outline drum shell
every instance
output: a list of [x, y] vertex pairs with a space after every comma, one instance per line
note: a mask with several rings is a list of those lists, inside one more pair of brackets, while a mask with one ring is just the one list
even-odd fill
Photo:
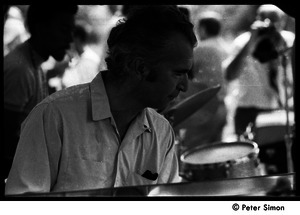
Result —
[[[256, 143], [248, 141], [250, 142], [235, 142], [225, 143], [219, 142], [209, 146], [202, 146], [194, 148], [183, 153], [181, 157], [182, 168], [181, 177], [189, 181], [203, 181], [219, 179], [239, 178], [256, 176], [260, 176], [260, 171], [258, 167], [260, 162], [258, 157], [259, 149]], [[253, 146], [253, 150], [250, 151], [248, 155], [236, 159], [232, 159], [222, 162], [213, 163], [199, 164], [189, 163], [185, 161], [185, 157], [186, 157], [193, 152], [204, 149], [208, 147], [213, 147], [224, 146], [224, 144], [250, 144]]]
[[289, 110], [288, 114], [285, 110], [278, 110], [274, 111], [261, 113], [257, 116], [253, 130], [254, 138], [253, 140], [257, 143], [260, 149], [259, 159], [264, 165], [266, 174], [277, 174], [284, 173], [288, 172], [287, 165], [287, 160], [286, 139], [288, 131], [288, 128], [292, 135], [294, 131], [295, 119], [295, 115], [293, 110]]
[[[260, 113], [257, 117], [255, 122], [255, 126], [253, 131], [254, 133], [254, 140], [259, 146], [273, 144], [273, 143], [284, 142], [285, 134], [286, 136], [287, 123], [287, 119], [286, 112], [282, 110], [277, 110], [279, 111], [275, 111], [264, 113]], [[295, 112], [291, 111], [288, 113], [289, 119], [289, 128], [292, 129], [292, 127], [295, 123], [294, 118], [294, 113]]]

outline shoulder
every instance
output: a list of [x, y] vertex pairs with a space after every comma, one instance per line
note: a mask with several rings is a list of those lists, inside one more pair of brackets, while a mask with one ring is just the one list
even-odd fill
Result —
[[151, 108], [146, 108], [146, 112], [148, 119], [148, 121], [152, 121], [151, 122], [155, 127], [160, 128], [171, 129], [171, 126], [169, 122], [164, 116], [160, 114], [155, 110]]
[[72, 86], [67, 88], [56, 92], [50, 95], [43, 100], [42, 103], [63, 103], [70, 104], [77, 101], [87, 99], [90, 92], [89, 89], [90, 89], [89, 84], [90, 83], [85, 83], [87, 84], [83, 84]]
[[[28, 61], [29, 59], [29, 46], [28, 41], [26, 41], [16, 46], [16, 48], [9, 52], [4, 58], [4, 59], [9, 60], [14, 60], [12, 59], [24, 60]], [[18, 63], [17, 61], [14, 63]]]
[[33, 69], [33, 66], [31, 62], [30, 61], [30, 57], [27, 49], [27, 45], [28, 44], [24, 43], [18, 46], [7, 55], [4, 58], [4, 73], [10, 72], [11, 73], [18, 73], [19, 76], [28, 76]]
[[149, 125], [152, 130], [151, 132], [154, 136], [153, 135], [158, 143], [164, 143], [162, 144], [158, 144], [163, 148], [168, 148], [172, 147], [175, 137], [174, 131], [171, 125], [167, 119], [162, 115], [158, 113], [158, 112], [151, 108], [146, 108], [146, 115]]
[[87, 104], [90, 97], [88, 93], [86, 93], [89, 88], [88, 84], [83, 84], [85, 85], [80, 85], [72, 87], [67, 88], [56, 92], [50, 95], [43, 100], [34, 107], [30, 114], [34, 117], [40, 115], [48, 116], [50, 120], [52, 117], [66, 118], [69, 115], [73, 117], [78, 115], [79, 116], [86, 110]]

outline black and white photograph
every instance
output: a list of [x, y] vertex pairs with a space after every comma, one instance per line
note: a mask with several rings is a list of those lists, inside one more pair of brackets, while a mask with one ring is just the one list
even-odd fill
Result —
[[223, 200], [245, 198], [272, 199], [273, 202], [228, 202], [225, 214], [270, 211], [282, 211], [277, 213], [287, 213], [293, 206], [275, 201], [299, 199], [299, 186], [296, 190], [297, 153], [296, 127], [295, 22], [296, 16], [295, 8], [283, 4], [199, 5], [185, 4], [181, 5], [92, 5], [58, 4], [43, 2], [42, 4], [20, 5], [3, 5], [3, 117], [2, 144], [1, 199], [11, 202], [23, 200], [115, 200], [159, 200], [207, 199], [212, 202], [219, 197]]

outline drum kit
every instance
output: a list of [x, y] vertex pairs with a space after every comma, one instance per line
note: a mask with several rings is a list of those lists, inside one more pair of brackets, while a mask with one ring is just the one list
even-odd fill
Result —
[[[54, 197], [101, 196], [188, 196], [251, 196], [286, 195], [291, 196], [295, 191], [295, 173], [290, 172], [273, 175], [262, 174], [260, 167], [260, 144], [271, 144], [275, 141], [284, 139], [284, 131], [285, 123], [284, 112], [275, 112], [270, 114], [260, 115], [257, 119], [257, 128], [254, 140], [247, 139], [243, 141], [227, 142], [219, 142], [204, 146], [201, 146], [184, 151], [180, 156], [180, 161], [182, 168], [180, 175], [183, 179], [182, 183], [153, 185], [90, 190], [54, 193], [25, 194], [20, 196], [45, 197]], [[197, 93], [191, 96], [174, 106], [166, 109], [162, 113], [170, 122], [173, 127], [175, 127], [204, 105], [218, 93], [220, 86], [216, 86]], [[288, 116], [293, 119], [293, 112]], [[273, 121], [267, 120], [270, 117]]]
[[[291, 155], [291, 128], [294, 124], [294, 112], [287, 109], [283, 110], [279, 110], [268, 113], [259, 114], [256, 121], [254, 130], [247, 130], [247, 138], [238, 141], [230, 142], [222, 142], [212, 143], [208, 145], [195, 147], [187, 150], [180, 154], [180, 175], [186, 182], [195, 182], [210, 183], [210, 181], [219, 181], [219, 183], [230, 180], [236, 180], [256, 178], [257, 181], [260, 176], [268, 177], [273, 174], [294, 174], [293, 165]], [[220, 87], [218, 86], [200, 92], [189, 97], [180, 103], [168, 109], [165, 113], [166, 118], [171, 120], [171, 124], [175, 127], [182, 121], [186, 119], [207, 102], [217, 93]], [[266, 156], [271, 149], [275, 162]], [[271, 172], [269, 167], [274, 167], [278, 170]], [[279, 167], [284, 165], [284, 169]]]

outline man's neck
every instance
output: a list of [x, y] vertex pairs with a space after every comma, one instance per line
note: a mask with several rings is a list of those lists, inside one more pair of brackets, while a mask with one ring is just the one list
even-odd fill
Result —
[[116, 124], [117, 129], [119, 133], [121, 141], [123, 140], [131, 124], [135, 119], [137, 117], [138, 113], [130, 112], [120, 112], [112, 111], [112, 114]]
[[122, 140], [127, 130], [131, 123], [141, 112], [145, 107], [143, 107], [138, 103], [135, 100], [132, 95], [132, 88], [130, 83], [123, 82], [122, 84], [117, 86], [108, 79], [109, 71], [107, 71], [105, 75], [105, 72], [102, 77], [104, 82], [110, 106], [111, 112], [113, 116], [117, 126], [119, 132]]

